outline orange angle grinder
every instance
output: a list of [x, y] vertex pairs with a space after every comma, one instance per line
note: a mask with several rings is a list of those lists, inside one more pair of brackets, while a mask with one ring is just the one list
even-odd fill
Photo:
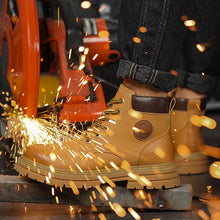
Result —
[[[58, 1], [54, 0], [4, 0], [1, 14], [0, 27], [0, 58], [4, 58], [2, 63], [7, 68], [2, 68], [0, 90], [9, 90], [13, 98], [16, 102], [22, 112], [29, 117], [36, 117], [42, 111], [40, 110], [58, 109], [58, 121], [79, 122], [92, 121], [98, 118], [105, 108], [105, 100], [100, 82], [96, 82], [92, 76], [92, 66], [99, 65], [103, 65], [110, 62], [115, 62], [120, 58], [120, 54], [117, 49], [112, 47], [117, 39], [112, 36], [108, 26], [117, 30], [117, 23], [98, 18], [82, 19], [78, 19], [75, 12], [73, 1], [69, 0]], [[45, 14], [42, 18], [38, 16], [39, 6]]]

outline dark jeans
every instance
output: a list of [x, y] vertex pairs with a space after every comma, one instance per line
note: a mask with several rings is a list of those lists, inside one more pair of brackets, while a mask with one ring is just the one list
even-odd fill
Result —
[[[135, 79], [141, 83], [150, 84], [159, 90], [170, 91], [177, 86], [184, 86], [200, 93], [208, 93], [212, 91], [215, 86], [216, 78], [220, 71], [220, 0], [122, 0], [119, 21], [119, 41], [122, 57], [118, 69], [117, 76], [123, 78]], [[192, 18], [197, 24], [190, 28], [184, 25], [184, 20], [191, 20]], [[206, 49], [202, 52], [195, 46], [199, 44]], [[146, 28], [140, 31], [140, 27]], [[133, 40], [136, 36], [136, 42]]]

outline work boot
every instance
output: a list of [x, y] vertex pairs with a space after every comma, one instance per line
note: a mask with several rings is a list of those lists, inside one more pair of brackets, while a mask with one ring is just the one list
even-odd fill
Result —
[[200, 152], [200, 147], [205, 144], [200, 130], [202, 128], [191, 123], [192, 116], [204, 116], [205, 112], [206, 98], [200, 99], [190, 99], [176, 98], [176, 103], [174, 108], [171, 114], [171, 133], [172, 141], [176, 151], [176, 158], [175, 160], [178, 167], [179, 174], [194, 174], [203, 173], [208, 171], [208, 157]]
[[23, 155], [18, 160], [14, 168], [21, 174], [26, 175], [43, 183], [46, 179], [49, 184], [64, 185], [70, 187], [74, 186], [81, 188], [85, 183], [87, 187], [97, 186], [97, 184], [104, 183], [112, 184], [118, 181], [127, 181], [127, 188], [143, 188], [144, 185], [148, 188], [171, 188], [180, 185], [177, 167], [174, 161], [175, 157], [174, 149], [172, 145], [170, 133], [170, 116], [169, 112], [170, 98], [150, 97], [136, 96], [133, 91], [121, 84], [116, 96], [108, 103], [108, 107], [104, 114], [90, 127], [87, 130], [75, 133], [73, 140], [65, 142], [60, 146], [59, 144], [49, 145], [33, 145], [27, 148]]

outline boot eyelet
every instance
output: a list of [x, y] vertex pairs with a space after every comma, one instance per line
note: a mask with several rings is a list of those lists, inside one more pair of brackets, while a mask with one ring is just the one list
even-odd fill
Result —
[[124, 98], [120, 98], [122, 104], [123, 102], [124, 104]]
[[86, 139], [86, 143], [88, 144], [92, 142], [91, 141], [88, 137], [88, 139]]
[[117, 109], [117, 114], [121, 114], [121, 110], [119, 109]]

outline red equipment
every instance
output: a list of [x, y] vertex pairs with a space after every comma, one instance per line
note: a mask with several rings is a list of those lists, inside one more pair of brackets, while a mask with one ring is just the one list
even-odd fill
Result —
[[[95, 120], [105, 109], [105, 102], [101, 84], [96, 82], [91, 76], [92, 72], [91, 65], [102, 65], [108, 62], [113, 62], [119, 59], [120, 55], [117, 50], [111, 50], [110, 45], [108, 31], [105, 20], [101, 19], [93, 19], [97, 31], [96, 35], [85, 30], [85, 24], [81, 21], [85, 34], [83, 38], [85, 48], [89, 47], [89, 53], [85, 61], [84, 49], [80, 54], [80, 62], [78, 66], [80, 68], [84, 66], [89, 67], [81, 70], [72, 68], [73, 64], [68, 59], [69, 54], [67, 52], [71, 53], [72, 48], [69, 45], [75, 41], [68, 36], [69, 31], [68, 26], [69, 20], [65, 19], [65, 9], [63, 15], [63, 20], [59, 20], [59, 13], [57, 13], [58, 19], [54, 19], [52, 15], [45, 18], [39, 18], [38, 15], [36, 0], [4, 0], [1, 16], [0, 25], [0, 56], [4, 56], [2, 49], [3, 42], [7, 42], [8, 58], [7, 77], [13, 97], [21, 110], [29, 117], [36, 117], [39, 103], [39, 86], [42, 68], [46, 66], [47, 74], [57, 76], [61, 90], [59, 92], [59, 98], [54, 97], [55, 101], [59, 101], [59, 121], [66, 120], [70, 122], [87, 121]], [[72, 0], [63, 0], [64, 4], [69, 3], [65, 6], [69, 10], [73, 10], [67, 6]], [[41, 3], [49, 4], [47, 0], [42, 0]], [[45, 65], [42, 56], [46, 56]], [[49, 47], [49, 51], [44, 49]]]

